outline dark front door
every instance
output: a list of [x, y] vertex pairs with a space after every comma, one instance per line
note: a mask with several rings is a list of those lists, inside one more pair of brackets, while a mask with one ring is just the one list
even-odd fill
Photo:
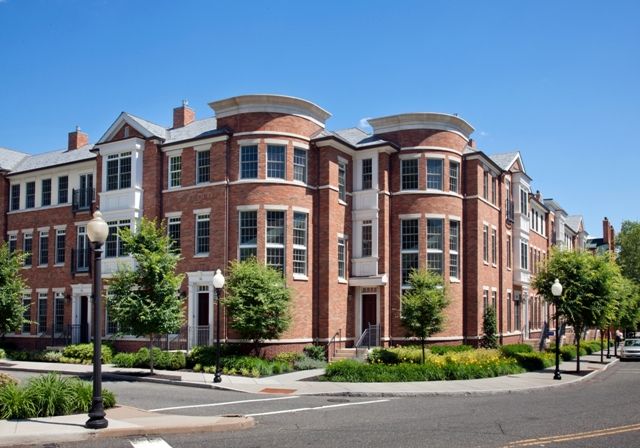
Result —
[[89, 326], [88, 322], [89, 304], [89, 298], [86, 296], [81, 296], [80, 315], [80, 343], [89, 343]]
[[198, 297], [197, 336], [197, 345], [208, 345], [210, 340], [209, 313], [209, 292], [199, 292]]
[[377, 315], [376, 308], [377, 294], [362, 294], [362, 331], [366, 330], [369, 325], [373, 325], [377, 324]]

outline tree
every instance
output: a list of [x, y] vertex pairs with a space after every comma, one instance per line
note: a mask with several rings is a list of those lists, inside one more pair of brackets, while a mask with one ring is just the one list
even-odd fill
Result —
[[619, 249], [618, 263], [620, 264], [623, 275], [632, 280], [636, 283], [640, 285], [640, 222], [628, 221], [622, 222], [621, 230], [616, 239], [616, 242]]
[[617, 289], [616, 294], [618, 295], [619, 305], [613, 323], [625, 330], [631, 330], [635, 331], [640, 323], [640, 286], [626, 277], [622, 277], [617, 285]]
[[493, 349], [498, 347], [497, 329], [496, 310], [494, 306], [490, 305], [484, 310], [483, 315], [483, 334], [481, 342], [481, 346], [485, 348], [489, 348]]
[[411, 335], [419, 338], [422, 346], [422, 364], [425, 359], [425, 342], [429, 336], [442, 330], [445, 320], [444, 310], [449, 303], [442, 276], [424, 269], [414, 270], [410, 273], [408, 283], [411, 288], [405, 291], [402, 297], [402, 311], [401, 322]]
[[135, 268], [120, 265], [109, 284], [109, 297], [107, 301], [109, 313], [122, 329], [136, 336], [149, 336], [150, 370], [153, 375], [153, 334], [176, 333], [184, 322], [182, 298], [178, 290], [185, 276], [176, 273], [176, 268], [179, 257], [172, 248], [172, 243], [163, 226], [143, 218], [139, 223], [139, 228], [134, 234], [128, 227], [119, 231], [119, 236], [123, 243], [125, 252], [131, 254], [135, 261]]
[[[578, 350], [577, 363], [577, 371], [580, 372], [580, 358], [579, 351], [582, 332], [590, 326], [597, 325], [607, 312], [614, 290], [615, 268], [609, 254], [595, 255], [582, 251], [576, 252], [553, 249], [549, 257], [541, 267], [532, 284], [535, 289], [544, 296], [546, 300], [554, 305], [557, 315], [564, 317], [567, 323], [573, 326]], [[551, 293], [551, 286], [557, 277], [564, 288], [561, 296], [557, 298]]]
[[281, 272], [258, 262], [254, 257], [243, 261], [234, 261], [230, 264], [228, 277], [226, 295], [222, 302], [229, 314], [230, 327], [237, 330], [242, 338], [252, 341], [256, 355], [260, 355], [260, 345], [264, 339], [278, 339], [281, 334], [289, 328], [291, 321], [290, 309], [291, 297], [291, 292], [286, 286]]
[[14, 331], [20, 327], [26, 321], [23, 316], [28, 307], [22, 305], [21, 300], [23, 291], [27, 286], [21, 274], [21, 270], [24, 260], [24, 254], [16, 252], [10, 253], [7, 243], [0, 243], [0, 334], [3, 338], [6, 333]]

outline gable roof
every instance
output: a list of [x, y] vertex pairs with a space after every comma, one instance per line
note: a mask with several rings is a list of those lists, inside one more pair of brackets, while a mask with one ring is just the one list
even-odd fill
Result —
[[164, 140], [166, 137], [167, 132], [165, 128], [161, 126], [133, 115], [126, 112], [121, 112], [117, 118], [98, 141], [96, 144], [103, 143], [110, 140], [115, 134], [124, 124], [128, 124], [141, 134], [146, 138], [154, 137], [158, 137]]
[[14, 175], [35, 170], [46, 168], [94, 159], [96, 156], [91, 150], [94, 145], [88, 144], [77, 149], [71, 150], [64, 149], [50, 152], [33, 155], [28, 155], [24, 158], [15, 166], [9, 175]]
[[526, 170], [519, 151], [514, 152], [500, 153], [489, 156], [501, 169], [505, 171], [509, 171], [515, 162], [518, 161], [522, 167], [522, 171], [526, 174]]
[[565, 222], [569, 227], [577, 233], [580, 232], [582, 226], [583, 220], [583, 219], [581, 215], [571, 215], [566, 217]]
[[29, 154], [28, 154], [2, 147], [0, 147], [0, 170], [4, 170], [9, 171], [13, 170], [25, 157], [29, 157]]

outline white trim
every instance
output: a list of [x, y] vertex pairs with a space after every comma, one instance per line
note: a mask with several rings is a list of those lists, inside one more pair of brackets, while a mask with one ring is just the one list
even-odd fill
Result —
[[71, 207], [71, 203], [66, 203], [64, 204], [55, 204], [55, 205], [35, 207], [27, 209], [22, 209], [7, 211], [6, 214], [8, 215], [12, 215], [14, 214], [30, 212], [46, 210], [55, 209], [66, 207]]
[[46, 227], [39, 227], [37, 228], [38, 232], [47, 232], [47, 234], [50, 230], [50, 227], [48, 226]]
[[461, 217], [454, 215], [448, 215], [449, 220], [452, 221], [462, 222], [462, 221]]
[[447, 159], [451, 161], [453, 161], [461, 164], [462, 163], [462, 159], [459, 157], [447, 155]]
[[58, 293], [65, 293], [65, 288], [63, 287], [61, 288], [51, 288], [53, 293], [55, 294]]
[[482, 286], [482, 290], [485, 291], [489, 291], [490, 289], [490, 287], [488, 286]]
[[283, 145], [287, 147], [291, 141], [289, 140], [282, 139], [268, 138], [264, 138], [264, 143], [268, 145], [276, 145], [280, 146]]
[[397, 155], [400, 160], [404, 160], [417, 159], [422, 158], [422, 154], [418, 152], [417, 153], [401, 154]]
[[289, 206], [285, 205], [278, 205], [264, 204], [263, 207], [264, 210], [275, 211], [287, 211], [289, 210]]
[[337, 156], [337, 159], [338, 163], [344, 163], [342, 164], [348, 165], [349, 163], [350, 162], [346, 159], [340, 156]]
[[[243, 184], [252, 183], [271, 184], [286, 185], [295, 186], [303, 188], [317, 189], [312, 185], [303, 183], [299, 181], [290, 181], [285, 179], [273, 178], [264, 179], [254, 178], [248, 179], [237, 179], [239, 180], [229, 182], [229, 185]], [[213, 185], [212, 183], [208, 185]]]
[[317, 188], [319, 190], [326, 189], [330, 189], [334, 191], [339, 192], [339, 188], [332, 185], [328, 184], [330, 185], [324, 185]]
[[18, 230], [9, 230], [11, 231], [7, 231], [7, 235], [10, 236], [16, 236], [16, 238], [19, 232]]
[[309, 280], [308, 276], [304, 274], [294, 273], [293, 274], [293, 279], [297, 281], [307, 281]]
[[[442, 341], [453, 341], [464, 340], [464, 336], [442, 336], [438, 337], [428, 337], [424, 340], [429, 341], [435, 341], [433, 342]], [[382, 340], [388, 340], [390, 339], [396, 341], [410, 341], [419, 342], [418, 338], [412, 337], [399, 337], [391, 336], [389, 337], [382, 338]]]
[[164, 151], [168, 158], [177, 156], [181, 156], [184, 148], [179, 147], [181, 148], [169, 149], [168, 149]]
[[255, 146], [260, 144], [261, 143], [261, 139], [257, 138], [259, 139], [247, 139], [237, 140], [237, 143], [240, 147], [245, 146]]
[[491, 291], [493, 292], [497, 292], [498, 290], [498, 288], [496, 287], [491, 287]]
[[398, 218], [401, 220], [420, 219], [422, 216], [423, 215], [419, 213], [415, 213], [413, 214], [402, 214], [398, 215]]
[[194, 152], [198, 152], [209, 151], [211, 150], [211, 144], [202, 144], [193, 147]]
[[337, 233], [337, 237], [340, 238], [342, 238], [346, 240], [348, 239], [348, 235], [346, 235], [342, 233]]
[[170, 193], [184, 191], [209, 187], [214, 186], [225, 185], [227, 181], [219, 181], [217, 182], [205, 182], [193, 185], [187, 186], [181, 186], [171, 187], [167, 189], [163, 189], [161, 193]]
[[170, 218], [181, 217], [182, 215], [182, 211], [176, 211], [172, 212], [166, 212], [165, 214], [165, 218]]
[[53, 226], [54, 230], [66, 230], [67, 226], [67, 224], [63, 224], [61, 225], [55, 225]]
[[25, 229], [21, 229], [21, 233], [30, 233], [32, 234], [34, 229], [32, 228], [27, 228]]
[[292, 206], [291, 209], [295, 212], [299, 212], [309, 214], [310, 212], [311, 211], [307, 208], [296, 206]]
[[235, 207], [238, 212], [249, 211], [255, 211], [259, 210], [260, 206], [258, 205], [239, 205]]
[[425, 216], [428, 219], [445, 219], [447, 215], [443, 214], [436, 214], [426, 213]]
[[427, 153], [429, 154], [424, 154], [424, 157], [427, 159], [446, 160], [446, 156], [442, 154]]
[[192, 259], [193, 258], [208, 258], [210, 254], [209, 252], [205, 253], [202, 253], [193, 255]]
[[393, 196], [402, 195], [415, 195], [417, 194], [435, 196], [449, 196], [461, 199], [465, 199], [460, 194], [442, 190], [430, 190], [432, 189], [423, 190], [417, 189], [419, 190], [402, 190], [396, 191], [389, 193]]
[[42, 293], [46, 293], [48, 294], [49, 289], [47, 288], [37, 288], [36, 287], [35, 292], [39, 294]]
[[234, 133], [234, 137], [253, 135], [273, 135], [289, 137], [296, 138], [309, 142], [310, 138], [309, 137], [293, 133], [282, 132], [270, 131], [250, 131], [244, 132]]
[[292, 146], [295, 148], [308, 151], [310, 148], [308, 142], [300, 142], [292, 141]]
[[171, 151], [175, 149], [186, 148], [192, 148], [196, 146], [210, 145], [217, 142], [224, 141], [228, 140], [229, 136], [227, 135], [221, 135], [223, 136], [218, 136], [200, 140], [191, 140], [183, 142], [170, 143], [165, 145], [160, 145], [162, 152], [166, 152]]
[[194, 209], [193, 212], [194, 215], [211, 214], [211, 208], [205, 208], [201, 209]]

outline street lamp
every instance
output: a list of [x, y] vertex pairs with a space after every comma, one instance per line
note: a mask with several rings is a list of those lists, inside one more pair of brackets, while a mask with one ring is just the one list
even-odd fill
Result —
[[225, 282], [225, 278], [220, 269], [217, 269], [215, 274], [213, 278], [213, 285], [216, 292], [217, 307], [216, 314], [216, 367], [213, 382], [217, 383], [221, 382], [220, 359], [220, 311], [221, 307], [220, 300], [222, 292]]
[[88, 414], [89, 418], [85, 425], [88, 429], [103, 429], [108, 426], [108, 422], [105, 417], [102, 394], [101, 371], [101, 291], [102, 287], [101, 282], [101, 258], [103, 250], [102, 247], [108, 236], [109, 232], [109, 228], [107, 224], [104, 220], [100, 211], [96, 211], [87, 225], [87, 233], [89, 240], [93, 243], [94, 253], [93, 301], [94, 305], [93, 314], [93, 389], [92, 406]]
[[560, 348], [559, 323], [558, 302], [563, 290], [562, 286], [557, 278], [554, 282], [551, 288], [553, 296], [556, 298], [556, 307], [555, 312], [556, 316], [556, 330], [555, 328], [556, 336], [555, 359], [555, 365], [554, 380], [561, 380], [560, 367], [559, 369], [560, 359]]

